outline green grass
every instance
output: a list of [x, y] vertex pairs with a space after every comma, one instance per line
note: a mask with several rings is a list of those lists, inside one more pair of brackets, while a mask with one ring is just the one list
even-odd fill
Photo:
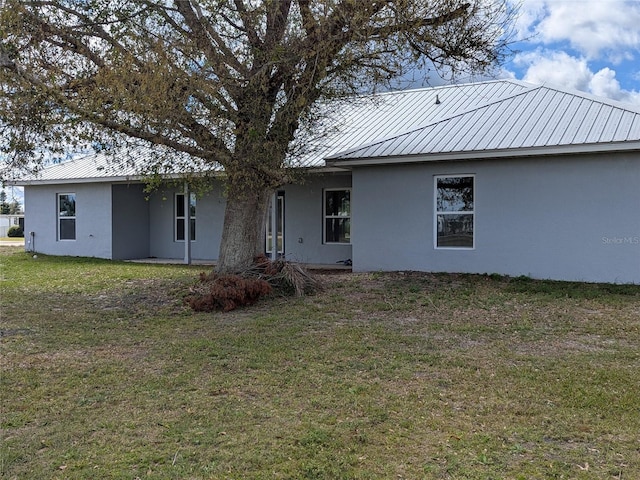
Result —
[[1, 423], [0, 478], [15, 479], [506, 479], [640, 479], [640, 287], [533, 281], [492, 276], [408, 274], [336, 274], [323, 276], [327, 288], [323, 293], [304, 298], [271, 297], [253, 307], [224, 314], [196, 314], [182, 306], [181, 297], [203, 267], [132, 264], [80, 258], [32, 257], [16, 248], [0, 247], [1, 325], [0, 415]]

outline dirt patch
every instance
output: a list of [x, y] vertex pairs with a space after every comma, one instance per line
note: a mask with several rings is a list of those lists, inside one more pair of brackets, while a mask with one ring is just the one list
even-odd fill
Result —
[[111, 291], [99, 294], [88, 299], [92, 307], [105, 311], [122, 311], [130, 314], [150, 312], [168, 308], [179, 310], [183, 309], [182, 300], [187, 291], [187, 285], [178, 283], [174, 280], [158, 279], [137, 279], [124, 282], [121, 289], [115, 292]]
[[33, 330], [25, 328], [14, 328], [12, 329], [0, 329], [0, 338], [5, 337], [23, 336], [27, 336], [35, 334]]
[[513, 344], [511, 348], [516, 354], [527, 356], [543, 356], [547, 358], [559, 358], [578, 353], [598, 353], [615, 352], [620, 346], [618, 342], [609, 338], [603, 338], [598, 335], [583, 335], [572, 338], [564, 338], [560, 340], [551, 340], [547, 338], [541, 341]]

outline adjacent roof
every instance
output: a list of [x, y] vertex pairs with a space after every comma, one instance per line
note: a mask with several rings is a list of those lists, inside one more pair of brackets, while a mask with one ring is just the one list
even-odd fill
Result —
[[140, 173], [136, 170], [134, 162], [123, 165], [115, 165], [109, 155], [104, 153], [98, 153], [84, 156], [80, 155], [68, 160], [50, 165], [31, 177], [26, 178], [15, 182], [16, 185], [42, 184], [63, 183], [83, 183], [103, 181], [127, 181], [141, 178]]
[[[608, 151], [640, 150], [640, 108], [585, 94], [546, 85], [537, 86], [518, 83], [525, 88], [480, 104], [461, 103], [457, 97], [449, 98], [450, 88], [439, 94], [440, 106], [454, 103], [457, 109], [449, 110], [450, 114], [432, 118], [421, 126], [328, 156], [328, 163], [335, 165], [357, 165], [414, 161], [431, 161], [582, 153]], [[513, 81], [498, 81], [503, 84]]]
[[532, 85], [516, 80], [505, 80], [388, 92], [362, 97], [357, 101], [349, 101], [343, 104], [338, 102], [324, 107], [330, 112], [326, 121], [325, 136], [320, 135], [318, 141], [320, 146], [301, 158], [298, 163], [304, 166], [323, 166], [325, 158], [335, 158], [342, 152], [408, 132], [420, 127], [457, 115], [461, 112], [497, 101], [528, 90]]
[[[298, 142], [306, 147], [302, 152], [289, 160], [292, 165], [305, 168], [338, 167], [383, 163], [426, 161], [607, 151], [640, 150], [640, 108], [574, 91], [543, 85], [534, 85], [512, 79], [384, 93], [362, 97], [356, 101], [331, 103], [322, 107], [328, 116], [316, 130], [316, 137], [299, 137]], [[142, 178], [136, 163], [151, 151], [139, 149], [118, 154], [120, 161], [114, 162], [107, 154], [96, 154], [78, 158], [46, 168], [36, 177], [15, 182], [16, 185], [112, 181], [128, 181]]]
[[[68, 160], [50, 165], [31, 176], [8, 182], [15, 185], [56, 184], [140, 181], [152, 172], [144, 171], [145, 160], [151, 156], [155, 156], [163, 160], [158, 164], [164, 166], [165, 171], [160, 174], [166, 177], [178, 177], [177, 173], [167, 171], [173, 159], [178, 166], [178, 158], [182, 159], [181, 166], [188, 162], [195, 170], [196, 160], [190, 158], [183, 154], [178, 154], [164, 150], [141, 147], [133, 147], [115, 152], [104, 152], [85, 155], [79, 154]], [[207, 166], [200, 166], [200, 171]]]

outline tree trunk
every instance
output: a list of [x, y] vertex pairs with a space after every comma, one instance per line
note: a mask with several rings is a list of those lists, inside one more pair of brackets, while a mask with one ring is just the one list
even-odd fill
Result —
[[225, 212], [224, 223], [216, 272], [224, 274], [229, 273], [237, 273], [245, 270], [252, 265], [255, 257], [264, 254], [264, 235], [266, 211], [268, 207], [271, 191], [268, 187], [255, 188], [250, 191], [245, 188], [235, 186], [233, 181], [228, 184], [228, 194]]

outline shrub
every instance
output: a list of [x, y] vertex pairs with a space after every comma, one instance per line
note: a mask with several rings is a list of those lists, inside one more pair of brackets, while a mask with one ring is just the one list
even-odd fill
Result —
[[22, 228], [21, 227], [16, 225], [17, 226], [12, 226], [8, 229], [7, 234], [8, 237], [24, 237], [24, 233]]

